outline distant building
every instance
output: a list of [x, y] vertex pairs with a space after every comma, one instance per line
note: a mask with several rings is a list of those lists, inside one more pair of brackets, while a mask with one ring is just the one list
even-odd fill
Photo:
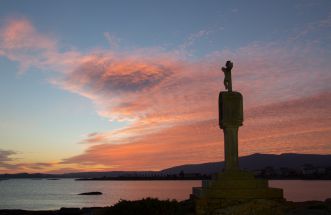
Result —
[[320, 168], [317, 168], [317, 173], [318, 175], [322, 175], [326, 174], [326, 168], [322, 167], [318, 167]]
[[301, 171], [302, 175], [308, 176], [306, 175], [312, 175], [316, 173], [317, 171], [317, 170], [313, 165], [309, 164], [305, 164], [302, 168], [301, 166]]

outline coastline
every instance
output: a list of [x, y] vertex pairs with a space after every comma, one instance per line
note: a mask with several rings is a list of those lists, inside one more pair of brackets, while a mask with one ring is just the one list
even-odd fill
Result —
[[[199, 178], [142, 178], [144, 177], [138, 178], [125, 177], [121, 178], [116, 177], [112, 178], [78, 178], [74, 180], [77, 181], [168, 181], [166, 180], [172, 181], [191, 180], [209, 180], [213, 177]], [[313, 181], [331, 181], [331, 178], [263, 178], [259, 177], [262, 179], [273, 180], [294, 180]]]
[[[21, 179], [40, 180], [48, 180], [52, 181], [55, 180], [72, 179], [76, 181], [174, 181], [189, 180], [187, 181], [193, 180], [191, 181], [198, 180], [209, 180], [213, 177], [211, 176], [195, 177], [124, 177], [120, 176], [122, 177], [112, 177], [90, 178], [74, 178], [76, 177], [70, 178], [60, 178], [62, 177], [56, 178], [0, 178], [0, 182], [2, 181], [16, 179]], [[258, 178], [270, 180], [293, 180], [314, 181], [331, 181], [331, 178], [315, 178], [305, 177], [307, 178], [299, 177], [256, 177]]]
[[[161, 200], [150, 198], [132, 201], [122, 200], [112, 206], [106, 207], [62, 208], [55, 210], [36, 210], [4, 209], [0, 209], [0, 215], [58, 215], [72, 215], [93, 214], [97, 214], [101, 215], [106, 214], [124, 214], [129, 215], [137, 214], [152, 215], [156, 214], [165, 215], [170, 214], [187, 215], [191, 215], [195, 214], [194, 209], [194, 203], [193, 199], [184, 200], [179, 202], [175, 200]], [[324, 201], [314, 201], [296, 202], [286, 201], [256, 200], [251, 200], [253, 201], [233, 205], [229, 207], [216, 210], [212, 215], [240, 215], [260, 214], [289, 215], [324, 215], [331, 214], [331, 198]]]

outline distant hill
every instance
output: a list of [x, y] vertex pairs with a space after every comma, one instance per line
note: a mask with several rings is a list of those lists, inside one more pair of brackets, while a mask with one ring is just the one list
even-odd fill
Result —
[[[122, 176], [128, 175], [132, 176], [137, 175], [142, 175], [146, 174], [150, 175], [157, 174], [178, 174], [182, 171], [185, 173], [189, 173], [212, 174], [218, 172], [222, 170], [224, 166], [224, 161], [220, 162], [215, 162], [199, 164], [191, 164], [178, 166], [169, 168], [159, 171], [121, 171], [99, 172], [83, 172], [60, 174], [44, 174], [40, 173], [32, 174], [25, 173], [11, 174], [0, 174], [0, 178], [89, 178], [112, 177]], [[240, 157], [239, 161], [241, 169], [254, 170], [260, 170], [266, 167], [271, 166], [275, 168], [287, 167], [293, 169], [298, 169], [306, 164], [310, 164], [316, 167], [331, 167], [331, 155], [302, 154], [287, 153], [289, 154], [282, 154], [278, 155], [270, 154], [254, 154], [246, 156]]]
[[[239, 161], [241, 169], [253, 170], [257, 170], [262, 169], [268, 166], [271, 166], [275, 168], [287, 167], [288, 168], [297, 169], [301, 167], [306, 164], [310, 164], [317, 167], [331, 167], [331, 155], [302, 154], [287, 153], [278, 155], [272, 154], [254, 154], [246, 156], [240, 157]], [[223, 169], [224, 165], [224, 161], [220, 162], [216, 162], [199, 164], [193, 164], [177, 166], [162, 170], [161, 172], [165, 174], [177, 174], [182, 171], [186, 173], [191, 173], [212, 174], [218, 172]]]
[[145, 174], [155, 174], [159, 172], [153, 171], [111, 171], [109, 172], [80, 172], [74, 173], [56, 174], [31, 173], [33, 174], [26, 173], [8, 174], [0, 174], [0, 178], [93, 178], [110, 177], [114, 177], [126, 175]]

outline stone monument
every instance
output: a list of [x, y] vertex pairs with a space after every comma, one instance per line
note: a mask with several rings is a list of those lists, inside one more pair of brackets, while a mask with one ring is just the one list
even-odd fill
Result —
[[240, 170], [238, 158], [238, 128], [243, 125], [243, 98], [240, 92], [232, 91], [232, 86], [231, 71], [233, 67], [233, 63], [230, 61], [226, 61], [226, 67], [221, 68], [225, 75], [224, 82], [225, 88], [229, 91], [221, 91], [219, 95], [219, 125], [224, 133], [224, 153], [225, 163], [224, 170], [214, 176], [212, 180], [202, 180], [202, 187], [194, 187], [191, 197], [195, 199], [196, 211], [197, 215], [208, 214], [213, 214], [214, 210], [246, 202], [257, 199], [268, 200], [284, 200], [282, 189], [276, 188], [269, 188], [267, 179], [256, 179], [252, 173], [246, 171]]

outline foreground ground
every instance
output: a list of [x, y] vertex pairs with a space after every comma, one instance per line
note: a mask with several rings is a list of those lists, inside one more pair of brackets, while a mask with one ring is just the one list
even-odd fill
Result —
[[[113, 215], [188, 215], [194, 215], [194, 201], [189, 200], [178, 202], [174, 200], [171, 201], [167, 200], [161, 200], [148, 198], [143, 200], [131, 201], [123, 200], [111, 207], [93, 208], [61, 208], [60, 210], [46, 211], [36, 211], [14, 210], [0, 210], [0, 215], [102, 215], [106, 214]], [[331, 198], [323, 202], [321, 201], [295, 202], [281, 202], [283, 203], [261, 200], [255, 200], [244, 204], [234, 205], [234, 206], [217, 210], [212, 213], [214, 215], [279, 215], [331, 215]]]

